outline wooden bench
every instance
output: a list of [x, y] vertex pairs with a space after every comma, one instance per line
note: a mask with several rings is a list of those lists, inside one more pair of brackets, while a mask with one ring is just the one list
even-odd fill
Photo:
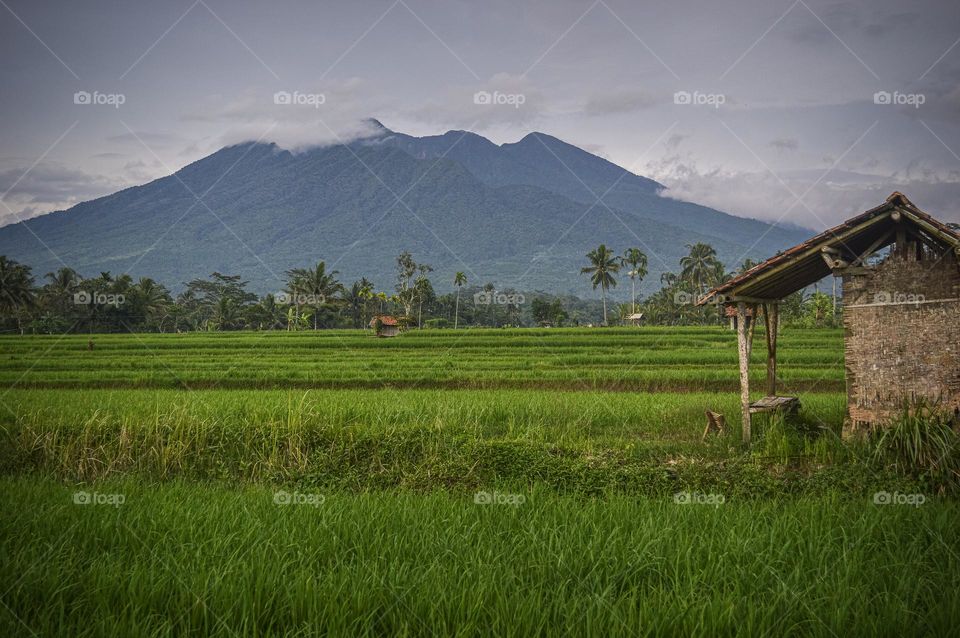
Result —
[[768, 396], [750, 404], [749, 409], [750, 414], [781, 411], [788, 415], [797, 412], [800, 407], [800, 403], [799, 398], [795, 397], [779, 396]]

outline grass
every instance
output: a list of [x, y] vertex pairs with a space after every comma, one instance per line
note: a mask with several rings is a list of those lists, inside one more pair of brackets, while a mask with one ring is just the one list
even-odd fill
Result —
[[[960, 620], [958, 502], [929, 490], [927, 481], [839, 440], [845, 405], [840, 331], [787, 331], [778, 344], [782, 393], [798, 393], [804, 406], [799, 420], [756, 419], [752, 451], [739, 446], [735, 336], [719, 327], [634, 329], [412, 331], [397, 339], [377, 339], [358, 331], [0, 338], [0, 518], [0, 630], [6, 635], [539, 635], [746, 635], [945, 634]], [[730, 433], [701, 442], [706, 408], [728, 414]], [[922, 494], [921, 507], [874, 504], [875, 493]], [[73, 503], [77, 492], [124, 495], [120, 506]], [[521, 505], [475, 504], [476, 492], [523, 496]], [[276, 490], [324, 501], [315, 506], [275, 504]], [[763, 339], [754, 352], [757, 387], [762, 387]], [[719, 506], [675, 503], [677, 493], [717, 502]]]
[[471, 497], [439, 492], [326, 493], [320, 505], [276, 505], [273, 489], [122, 482], [84, 487], [102, 494], [124, 494], [122, 506], [73, 504], [74, 487], [43, 481], [7, 479], [0, 488], [0, 567], [5, 575], [6, 635], [27, 634], [24, 624], [39, 635], [459, 635], [805, 635], [951, 635], [960, 617], [960, 535], [956, 502], [928, 502], [919, 508], [874, 506], [871, 502], [833, 497], [744, 502], [731, 499], [719, 506], [679, 505], [671, 499], [584, 499], [535, 490], [525, 493], [522, 505], [477, 505]]

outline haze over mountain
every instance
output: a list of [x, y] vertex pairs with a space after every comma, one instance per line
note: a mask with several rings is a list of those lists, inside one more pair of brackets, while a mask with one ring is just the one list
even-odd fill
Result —
[[807, 230], [777, 227], [664, 196], [663, 186], [547, 134], [531, 133], [515, 143], [497, 145], [473, 132], [457, 131], [420, 138], [394, 132], [375, 122], [377, 133], [344, 145], [320, 147], [294, 153], [267, 143], [248, 143], [227, 147], [168, 176], [28, 221], [0, 228], [0, 253], [32, 266], [40, 276], [65, 264], [88, 276], [103, 271], [153, 277], [178, 290], [183, 282], [215, 272], [243, 275], [257, 292], [280, 290], [284, 270], [325, 260], [347, 282], [366, 275], [380, 289], [393, 289], [395, 256], [402, 250], [410, 250], [418, 261], [430, 263], [436, 271], [431, 275], [436, 290], [450, 290], [454, 272], [463, 270], [472, 284], [495, 283], [498, 287], [586, 294], [589, 283], [579, 272], [585, 253], [603, 242], [620, 252], [635, 245], [648, 253], [650, 270], [644, 289], [658, 288], [660, 271], [675, 270], [686, 245], [701, 241], [712, 244], [730, 270], [747, 257], [764, 258], [811, 235]]

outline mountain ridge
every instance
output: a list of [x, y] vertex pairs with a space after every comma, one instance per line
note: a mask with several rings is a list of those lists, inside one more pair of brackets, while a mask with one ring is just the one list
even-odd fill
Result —
[[292, 152], [269, 142], [247, 142], [228, 146], [183, 167], [171, 175], [0, 229], [0, 253], [32, 266], [39, 275], [66, 264], [85, 274], [107, 270], [154, 277], [177, 290], [185, 281], [217, 271], [241, 274], [259, 293], [281, 289], [284, 270], [324, 260], [348, 282], [366, 275], [381, 289], [393, 288], [393, 260], [401, 250], [411, 250], [417, 260], [435, 265], [434, 285], [439, 291], [452, 288], [452, 274], [462, 269], [472, 282], [584, 295], [590, 288], [579, 272], [585, 253], [603, 241], [619, 251], [633, 245], [650, 254], [650, 270], [644, 288], [656, 289], [660, 272], [675, 269], [686, 244], [702, 241], [713, 244], [729, 269], [735, 259], [764, 257], [806, 238], [807, 232], [785, 229], [662, 196], [665, 186], [547, 134], [532, 132], [516, 142], [498, 144], [470, 131], [449, 131], [441, 135], [414, 137], [380, 126], [373, 134], [350, 142]]

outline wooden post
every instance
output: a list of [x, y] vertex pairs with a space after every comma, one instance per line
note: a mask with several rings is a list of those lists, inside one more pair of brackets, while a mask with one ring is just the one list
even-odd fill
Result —
[[764, 314], [766, 331], [767, 357], [767, 396], [776, 396], [776, 353], [779, 322], [778, 303], [771, 303], [769, 304], [764, 304]]
[[747, 312], [747, 305], [743, 302], [737, 302], [737, 327], [739, 366], [741, 393], [742, 425], [742, 439], [745, 444], [749, 444], [751, 435], [751, 417], [749, 409], [750, 400], [749, 385], [749, 371], [750, 345], [748, 341]]

